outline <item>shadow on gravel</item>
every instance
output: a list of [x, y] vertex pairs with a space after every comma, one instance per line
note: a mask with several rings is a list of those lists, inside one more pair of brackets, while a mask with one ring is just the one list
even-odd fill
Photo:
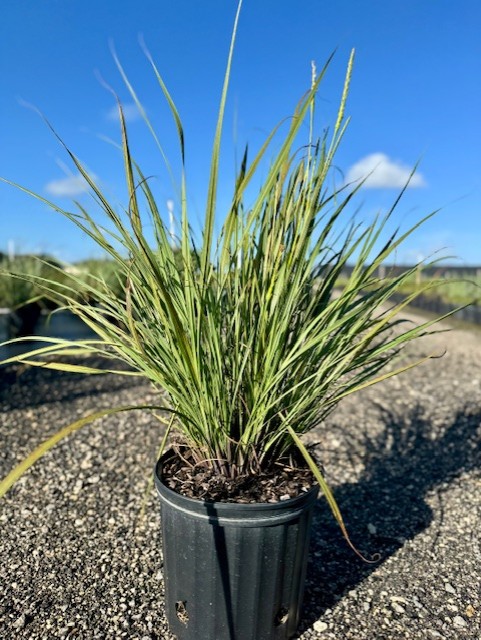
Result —
[[[132, 388], [146, 383], [143, 378], [105, 374], [86, 376], [75, 373], [64, 372], [47, 369], [31, 367], [23, 365], [0, 367], [0, 408], [6, 410], [28, 408], [59, 402], [70, 401], [83, 396], [93, 396], [104, 393], [114, 393], [125, 388]], [[125, 368], [121, 363], [98, 358], [83, 359], [81, 363], [87, 366], [117, 370]]]
[[427, 493], [437, 488], [441, 492], [444, 485], [466, 471], [481, 468], [481, 411], [466, 410], [458, 412], [452, 424], [436, 433], [429, 419], [424, 416], [422, 407], [417, 406], [410, 414], [399, 416], [382, 407], [379, 408], [385, 426], [380, 435], [374, 438], [364, 434], [350, 445], [365, 461], [365, 470], [357, 483], [337, 486], [335, 494], [353, 543], [367, 556], [379, 553], [381, 557], [378, 563], [368, 564], [359, 559], [346, 544], [324, 500], [319, 501], [315, 510], [309, 569], [304, 604], [305, 613], [301, 625], [301, 631], [311, 626], [326, 608], [330, 608], [406, 542], [428, 527], [433, 518], [433, 512], [424, 499]]

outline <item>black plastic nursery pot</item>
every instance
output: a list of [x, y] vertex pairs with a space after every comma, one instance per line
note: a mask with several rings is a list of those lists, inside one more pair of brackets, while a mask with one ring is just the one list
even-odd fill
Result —
[[41, 306], [36, 302], [33, 302], [25, 304], [9, 314], [9, 322], [8, 327], [9, 337], [20, 337], [33, 334], [35, 328], [40, 317], [41, 311]]
[[155, 466], [155, 480], [161, 503], [161, 511], [166, 613], [171, 632], [180, 640], [285, 640], [295, 634], [298, 625], [303, 596], [313, 507], [318, 493], [318, 486], [295, 498], [272, 504], [266, 503], [248, 504], [213, 502], [192, 499], [181, 495], [168, 488], [162, 481], [162, 462], [165, 456]]

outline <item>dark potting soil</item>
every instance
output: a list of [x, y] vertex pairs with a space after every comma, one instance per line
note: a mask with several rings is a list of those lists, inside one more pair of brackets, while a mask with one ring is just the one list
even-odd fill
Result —
[[235, 503], [274, 503], [296, 497], [301, 494], [310, 490], [316, 483], [315, 479], [311, 471], [307, 468], [280, 465], [266, 471], [262, 471], [255, 474], [240, 475], [235, 478], [229, 478], [220, 474], [213, 469], [196, 466], [189, 461], [173, 455], [163, 465], [162, 478], [167, 487], [187, 497], [202, 500]]

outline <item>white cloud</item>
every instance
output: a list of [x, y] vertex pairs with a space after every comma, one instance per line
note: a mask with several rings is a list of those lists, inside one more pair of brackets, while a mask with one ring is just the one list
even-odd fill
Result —
[[[141, 118], [141, 114], [138, 109], [135, 103], [125, 103], [127, 104], [122, 104], [122, 108], [124, 116], [126, 122], [131, 123], [136, 121]], [[119, 122], [119, 114], [118, 107], [119, 106], [115, 105], [107, 112], [106, 116], [109, 121], [115, 122]]]
[[[366, 156], [350, 167], [346, 176], [346, 183], [355, 182], [367, 178], [363, 186], [367, 188], [403, 188], [408, 181], [412, 170], [409, 166], [397, 161], [391, 160], [386, 154], [378, 152]], [[422, 187], [426, 185], [424, 178], [420, 173], [416, 172], [411, 178], [409, 184], [409, 188]]]
[[[45, 191], [54, 196], [67, 197], [74, 197], [86, 192], [89, 190], [89, 185], [79, 172], [78, 174], [51, 181], [45, 185]], [[92, 180], [96, 180], [96, 176], [91, 175]]]

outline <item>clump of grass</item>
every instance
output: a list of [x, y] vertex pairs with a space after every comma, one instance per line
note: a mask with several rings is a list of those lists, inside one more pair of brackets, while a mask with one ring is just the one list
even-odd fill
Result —
[[[465, 305], [478, 304], [481, 300], [481, 278], [477, 277], [462, 277], [462, 273], [459, 277], [453, 278], [437, 278], [431, 280], [433, 286], [428, 290], [424, 290], [424, 296], [434, 299], [438, 299], [447, 304], [456, 305]], [[425, 288], [426, 280], [424, 277], [416, 277], [410, 279], [402, 288], [401, 293], [408, 294], [417, 291], [421, 287]]]
[[22, 279], [16, 278], [13, 274], [16, 272], [32, 276], [39, 276], [42, 271], [42, 264], [32, 256], [19, 256], [15, 258], [10, 258], [4, 257], [0, 262], [0, 307], [7, 309], [16, 309], [39, 297], [39, 290], [34, 280], [30, 279]]
[[[345, 109], [354, 56], [350, 58], [336, 122], [331, 132], [316, 137], [313, 130], [315, 97], [328, 66], [324, 67], [297, 106], [256, 198], [247, 205], [245, 196], [278, 128], [273, 131], [252, 161], [245, 152], [219, 235], [215, 234], [220, 142], [236, 27], [229, 54], [214, 141], [201, 248], [197, 249], [191, 234], [185, 171], [181, 175], [181, 219], [180, 246], [176, 252], [146, 177], [133, 158], [121, 102], [119, 108], [128, 205], [121, 217], [72, 151], [64, 148], [86, 181], [114, 231], [107, 231], [82, 206], [74, 213], [29, 192], [66, 217], [99, 245], [116, 264], [117, 277], [124, 285], [121, 293], [105, 278], [94, 277], [83, 285], [101, 305], [94, 307], [75, 295], [75, 279], [53, 289], [50, 280], [32, 276], [32, 281], [92, 326], [100, 339], [79, 342], [53, 341], [34, 355], [16, 359], [65, 370], [64, 362], [40, 357], [79, 354], [111, 355], [127, 364], [131, 370], [117, 373], [147, 377], [160, 392], [166, 390], [177, 429], [198, 463], [230, 477], [266, 469], [297, 448], [302, 452], [317, 478], [341, 527], [343, 522], [327, 484], [300, 439], [330, 413], [344, 397], [414, 367], [419, 361], [401, 363], [383, 371], [408, 342], [428, 332], [434, 320], [415, 327], [402, 325], [398, 315], [414, 296], [398, 304], [387, 304], [392, 293], [403, 286], [413, 269], [388, 281], [376, 278], [377, 269], [421, 223], [402, 234], [394, 234], [378, 248], [399, 198], [387, 215], [369, 224], [352, 223], [349, 211], [361, 185], [333, 188], [332, 171], [335, 154], [347, 127]], [[170, 107], [179, 136], [180, 156], [184, 161], [184, 132], [181, 119], [153, 60], [149, 60]], [[3, 481], [2, 492], [49, 446], [59, 440], [57, 435]], [[356, 266], [339, 295], [333, 295], [335, 286], [348, 260]], [[156, 141], [157, 137], [120, 64], [120, 70]], [[102, 371], [73, 363], [67, 368], [94, 374]], [[87, 418], [61, 431], [63, 436], [86, 423]], [[145, 228], [154, 229], [155, 243], [148, 242]], [[299, 141], [307, 121], [309, 133], [305, 141]]]
[[[392, 273], [409, 272], [402, 284], [396, 287], [395, 293], [407, 296], [413, 294], [421, 295], [423, 300], [439, 300], [450, 306], [462, 307], [479, 304], [481, 300], [481, 278], [470, 274], [456, 271], [450, 272], [442, 276], [435, 273], [427, 276], [423, 270], [425, 263], [420, 263], [410, 267], [394, 267], [384, 266], [378, 271], [383, 274], [378, 280], [384, 279], [386, 283], [392, 280]], [[349, 276], [345, 273], [341, 273], [336, 282], [336, 289], [341, 290], [349, 284]], [[375, 283], [369, 284], [369, 290], [374, 289]], [[367, 292], [367, 288], [363, 290]]]
[[33, 332], [42, 310], [51, 309], [55, 306], [52, 302], [50, 296], [37, 284], [37, 279], [52, 277], [62, 280], [62, 271], [58, 269], [58, 264], [47, 256], [21, 255], [12, 258], [4, 256], [0, 260], [0, 308], [8, 311], [6, 327], [9, 337], [24, 336]]
[[457, 281], [450, 279], [445, 279], [440, 286], [439, 295], [441, 299], [449, 304], [460, 305], [479, 305], [481, 302], [481, 278], [469, 278], [467, 277]]
[[[67, 269], [70, 276], [70, 280], [73, 287], [78, 289], [78, 295], [83, 296], [86, 301], [94, 304], [99, 301], [95, 299], [95, 292], [99, 289], [103, 288], [120, 299], [125, 298], [125, 286], [117, 262], [111, 259], [89, 259], [74, 264]], [[75, 280], [72, 276], [76, 276]]]

